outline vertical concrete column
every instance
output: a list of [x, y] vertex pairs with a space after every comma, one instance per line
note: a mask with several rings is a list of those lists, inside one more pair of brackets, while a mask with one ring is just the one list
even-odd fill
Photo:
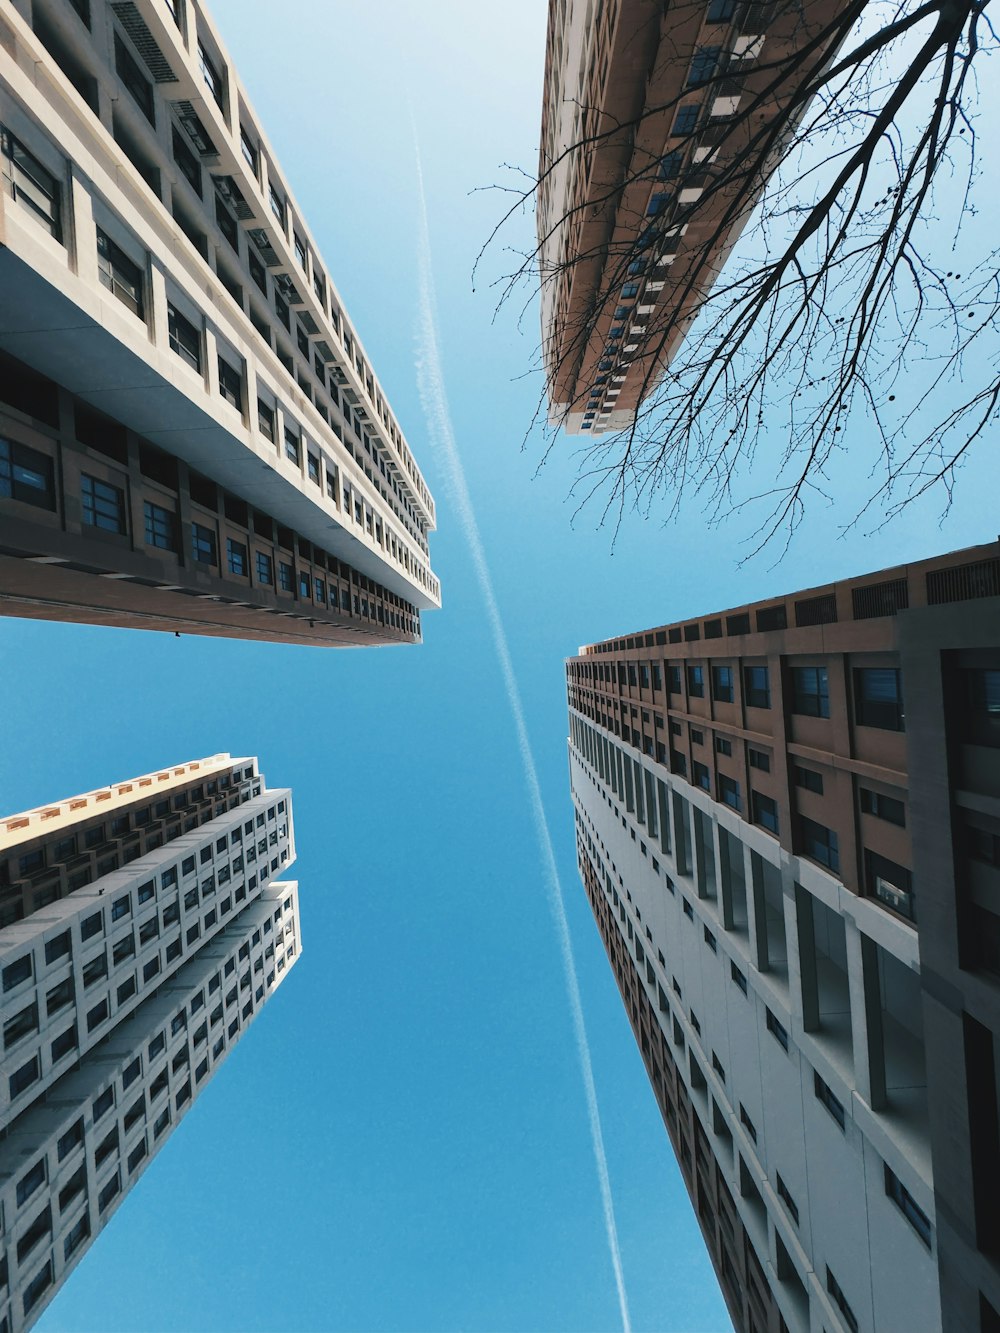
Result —
[[70, 244], [70, 265], [79, 278], [88, 284], [98, 284], [97, 247], [96, 224], [94, 220], [91, 194], [83, 182], [76, 164], [70, 163], [69, 214], [66, 236]]
[[744, 860], [747, 901], [748, 925], [751, 953], [758, 971], [767, 971], [769, 966], [768, 956], [764, 891], [764, 869], [760, 856], [744, 844]]
[[715, 857], [717, 869], [719, 899], [724, 928], [728, 931], [735, 929], [732, 888], [732, 868], [730, 856], [731, 840], [724, 835], [719, 823], [717, 819], [713, 823], [713, 833]]
[[880, 988], [878, 978], [878, 958], [876, 944], [861, 932], [852, 918], [844, 916], [845, 926], [855, 1077], [858, 1094], [875, 1110], [884, 1109], [887, 1102]]
[[800, 885], [793, 883], [790, 892], [785, 898], [786, 938], [796, 946], [789, 950], [789, 980], [793, 1006], [798, 998], [801, 1005], [801, 1018], [804, 1031], [814, 1031], [820, 1028], [820, 1016], [814, 914], [814, 901], [811, 894]]

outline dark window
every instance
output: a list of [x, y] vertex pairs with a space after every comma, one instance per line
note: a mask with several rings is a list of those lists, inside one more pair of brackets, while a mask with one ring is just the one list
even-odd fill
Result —
[[687, 79], [687, 88], [695, 88], [701, 86], [713, 79], [718, 63], [721, 52], [721, 47], [702, 47], [697, 50], [691, 62]]
[[687, 104], [679, 107], [675, 117], [671, 133], [672, 137], [681, 137], [691, 135], [696, 127], [698, 121], [700, 108], [698, 104]]
[[224, 100], [224, 83], [222, 74], [212, 57], [208, 53], [203, 43], [199, 39], [198, 46], [198, 52], [199, 64], [203, 78], [217, 104], [222, 108]]
[[764, 666], [749, 666], [744, 668], [744, 686], [747, 706], [761, 708], [770, 708], [770, 693], [768, 668]]
[[704, 790], [709, 791], [711, 786], [710, 779], [710, 773], [708, 767], [702, 763], [694, 761], [692, 765], [692, 776], [694, 784]]
[[282, 561], [279, 565], [279, 574], [280, 586], [283, 591], [290, 593], [294, 591], [294, 571], [292, 565]]
[[98, 227], [97, 234], [98, 268], [100, 282], [141, 319], [144, 315], [142, 270]]
[[764, 772], [769, 772], [771, 768], [770, 756], [766, 752], [750, 747], [748, 750], [748, 757], [750, 766]]
[[913, 1197], [886, 1163], [884, 1166], [885, 1194], [896, 1203], [928, 1249], [931, 1247], [931, 1224], [929, 1218], [917, 1204]]
[[57, 1147], [57, 1154], [59, 1162], [63, 1161], [72, 1151], [84, 1142], [84, 1122], [82, 1117], [75, 1122], [73, 1126], [59, 1137]]
[[25, 955], [3, 968], [3, 991], [7, 992], [25, 980], [29, 979], [33, 974], [32, 957], [30, 953]]
[[733, 752], [731, 740], [721, 737], [716, 737], [715, 744], [716, 751], [720, 754], [731, 757]]
[[786, 1052], [789, 1048], [789, 1039], [787, 1030], [779, 1021], [772, 1012], [768, 1008], [766, 1019], [767, 1028]]
[[258, 423], [261, 434], [270, 441], [274, 443], [275, 418], [274, 409], [262, 399], [258, 398]]
[[858, 724], [882, 729], [904, 731], [904, 717], [900, 670], [891, 668], [869, 668], [854, 670], [855, 700], [855, 719]]
[[178, 311], [174, 304], [168, 303], [168, 335], [170, 348], [200, 374], [201, 368], [201, 342], [199, 330]]
[[829, 1267], [827, 1267], [826, 1272], [828, 1293], [839, 1310], [844, 1321], [850, 1333], [858, 1333], [859, 1326], [857, 1319]]
[[212, 529], [193, 521], [191, 526], [192, 538], [192, 557], [195, 562], [211, 566], [217, 565], [217, 557], [216, 534]]
[[259, 155], [255, 142], [244, 126], [240, 126], [240, 136], [241, 150], [245, 160], [253, 172], [255, 176], [259, 176]]
[[732, 980], [746, 996], [748, 993], [748, 989], [747, 980], [745, 974], [739, 969], [735, 963], [731, 961], [730, 965], [731, 977]]
[[256, 575], [258, 583], [266, 585], [273, 585], [273, 562], [271, 556], [263, 552], [256, 552]]
[[836, 872], [839, 870], [839, 854], [837, 833], [814, 821], [800, 816], [799, 823], [803, 854]]
[[174, 513], [167, 509], [150, 501], [144, 501], [145, 540], [148, 545], [175, 552], [177, 546], [176, 537], [176, 521]]
[[822, 775], [814, 770], [795, 765], [793, 770], [795, 785], [822, 795], [824, 790], [824, 784]]
[[[961, 673], [964, 680], [962, 728], [963, 738], [966, 743], [994, 748], [1000, 747], [1000, 669], [968, 669]], [[0, 494], [2, 494], [2, 480], [0, 480]]]
[[81, 493], [83, 518], [84, 524], [119, 534], [126, 533], [125, 497], [124, 490], [86, 474], [81, 474]]
[[736, 780], [721, 773], [718, 777], [718, 788], [719, 800], [736, 810], [741, 808], [739, 785]]
[[687, 671], [688, 692], [690, 696], [699, 698], [704, 696], [704, 669], [700, 666], [688, 666]]
[[247, 546], [231, 538], [227, 538], [227, 560], [229, 572], [239, 576], [247, 576]]
[[869, 893], [888, 906], [910, 919], [915, 921], [915, 907], [912, 886], [912, 872], [875, 852], [865, 848], [864, 861], [866, 888]]
[[269, 200], [271, 211], [280, 223], [284, 232], [286, 215], [285, 202], [273, 184], [269, 184]]
[[889, 797], [866, 788], [860, 788], [860, 800], [861, 810], [865, 813], [902, 827], [906, 825], [905, 805], [902, 801]]
[[734, 698], [733, 668], [729, 666], [714, 666], [712, 670], [712, 697], [719, 702], [733, 702]]
[[753, 822], [767, 829], [777, 836], [779, 832], [779, 821], [777, 804], [772, 798], [755, 791], [751, 795]]
[[728, 23], [732, 20], [736, 7], [736, 0], [710, 0], [706, 16], [709, 23]]
[[55, 509], [54, 477], [52, 460], [44, 454], [25, 445], [0, 437], [0, 498], [7, 498], [51, 510]]
[[39, 1060], [37, 1054], [9, 1076], [9, 1094], [12, 1101], [17, 1097], [37, 1080], [40, 1074]]
[[285, 449], [286, 457], [298, 465], [300, 461], [300, 444], [299, 437], [287, 427], [285, 429]]
[[821, 1077], [818, 1072], [814, 1071], [814, 1086], [815, 1096], [826, 1108], [842, 1130], [845, 1130], [846, 1118], [844, 1106]]
[[175, 126], [172, 133], [173, 156], [182, 174], [200, 197], [202, 190], [201, 166], [198, 159]]
[[25, 1316], [33, 1309], [53, 1281], [53, 1265], [50, 1257], [41, 1270], [25, 1288], [23, 1298], [23, 1309]]
[[667, 667], [668, 693], [673, 694], [682, 694], [682, 678], [680, 665], [670, 664]]
[[78, 1047], [77, 1031], [75, 1023], [55, 1038], [52, 1044], [51, 1053], [53, 1064], [61, 1059], [67, 1054]]
[[38, 1015], [37, 1004], [33, 1002], [5, 1021], [3, 1030], [4, 1048], [8, 1049], [30, 1033], [36, 1032], [38, 1028]]
[[39, 219], [54, 238], [61, 243], [60, 192], [57, 181], [25, 147], [4, 128], [0, 126], [0, 155], [7, 159], [13, 197], [22, 203]]
[[787, 1188], [780, 1174], [776, 1172], [776, 1189], [778, 1194], [796, 1225], [799, 1223], [799, 1212], [798, 1207]]
[[123, 84], [150, 123], [155, 126], [154, 97], [152, 84], [144, 75], [137, 63], [116, 32], [115, 37], [115, 61], [116, 69]]
[[797, 667], [792, 670], [793, 697], [792, 712], [805, 715], [826, 718], [830, 716], [828, 673], [826, 667]]
[[242, 380], [240, 372], [232, 366], [220, 355], [218, 359], [219, 388], [221, 396], [234, 406], [237, 410], [242, 411]]

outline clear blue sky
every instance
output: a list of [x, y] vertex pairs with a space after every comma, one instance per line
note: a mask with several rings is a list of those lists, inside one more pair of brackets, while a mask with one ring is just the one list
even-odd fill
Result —
[[994, 493], [973, 466], [942, 529], [933, 502], [908, 513], [886, 533], [839, 542], [835, 514], [818, 509], [779, 568], [767, 556], [741, 568], [735, 537], [710, 530], [696, 512], [671, 529], [627, 519], [614, 552], [591, 514], [572, 522], [570, 445], [559, 449], [537, 479], [538, 443], [520, 447], [540, 386], [524, 376], [538, 338], [534, 309], [520, 334], [510, 314], [494, 324], [491, 294], [471, 291], [471, 264], [504, 201], [475, 189], [497, 179], [504, 160], [534, 168], [547, 5], [541, 0], [472, 7], [449, 0], [428, 5], [214, 0], [219, 26], [439, 504], [440, 530], [431, 540], [446, 609], [425, 616], [423, 647], [342, 653], [0, 620], [0, 671], [18, 687], [0, 748], [0, 809], [15, 810], [217, 749], [257, 754], [270, 781], [294, 787], [304, 957], [45, 1315], [39, 1333], [298, 1330], [404, 1333], [603, 1333], [620, 1327], [571, 1024], [517, 747], [477, 586], [423, 421], [415, 376], [417, 200], [410, 108], [419, 134], [426, 181], [445, 370], [456, 431], [512, 647], [571, 917], [634, 1327], [638, 1333], [717, 1333], [729, 1322], [576, 872], [565, 753], [564, 658], [582, 642], [996, 536]]

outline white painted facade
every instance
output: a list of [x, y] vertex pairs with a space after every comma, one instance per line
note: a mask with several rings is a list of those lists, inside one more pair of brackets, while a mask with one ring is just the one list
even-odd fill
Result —
[[[417, 607], [440, 606], [440, 585], [431, 569], [427, 537], [436, 522], [432, 497], [204, 5], [198, 0], [11, 0], [0, 16], [0, 323], [0, 347]], [[109, 272], [108, 245], [137, 271], [137, 300]], [[197, 353], [183, 354], [177, 335], [178, 315], [196, 332]], [[224, 382], [224, 370], [234, 377], [238, 402]]]
[[300, 943], [297, 884], [274, 880], [265, 887], [110, 1033], [98, 1051], [85, 1056], [59, 1083], [57, 1095], [34, 1105], [6, 1132], [0, 1153], [0, 1331], [22, 1333], [35, 1322], [201, 1091], [299, 957]]
[[[912, 926], [851, 893], [822, 867], [782, 850], [775, 839], [571, 709], [570, 770], [580, 857], [593, 865], [664, 1034], [788, 1327], [794, 1333], [882, 1333], [890, 1329], [941, 1329], [929, 1129], [923, 1068], [917, 936]], [[831, 1275], [849, 1310], [846, 1315], [831, 1295]]]

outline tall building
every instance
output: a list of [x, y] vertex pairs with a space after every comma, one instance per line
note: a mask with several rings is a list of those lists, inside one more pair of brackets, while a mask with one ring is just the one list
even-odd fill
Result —
[[230, 59], [201, 0], [10, 0], [0, 18], [0, 612], [12, 615], [331, 646], [420, 641], [420, 611], [441, 605], [427, 540], [435, 521], [434, 501]]
[[1000, 1084], [1000, 542], [587, 646], [567, 664], [570, 725], [569, 755], [580, 871], [734, 1325], [742, 1333], [896, 1330], [997, 1333], [1000, 1308]]
[[217, 754], [0, 820], [0, 1020], [4, 1034], [0, 1086], [0, 1333], [19, 1333], [33, 1324], [300, 954], [297, 884], [278, 878], [295, 858], [290, 791], [268, 788], [254, 761]]
[[846, 6], [843, 0], [706, 0], [690, 5], [665, 5], [653, 0], [550, 0], [542, 113], [537, 222], [541, 285], [542, 346], [551, 421], [571, 434], [629, 427], [643, 398], [655, 387], [684, 338], [688, 322], [714, 283], [780, 156], [788, 128], [773, 141], [764, 139], [769, 128], [829, 58], [839, 39], [832, 25]]

